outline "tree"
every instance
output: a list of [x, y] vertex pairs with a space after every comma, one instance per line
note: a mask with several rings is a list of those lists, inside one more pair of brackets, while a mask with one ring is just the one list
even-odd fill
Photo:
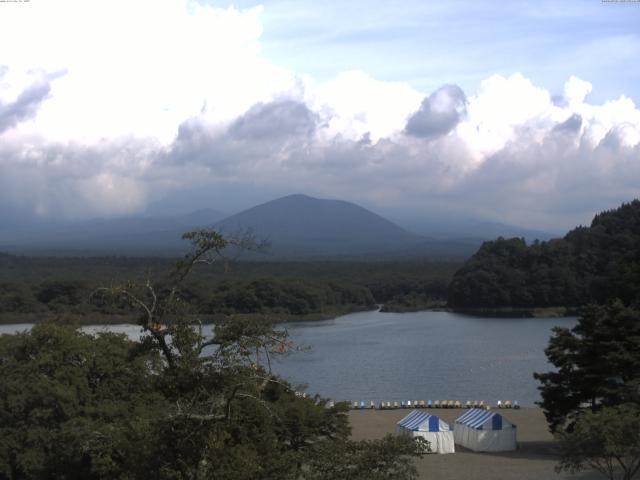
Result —
[[640, 200], [634, 200], [615, 209], [596, 215], [589, 227], [577, 227], [563, 237], [527, 245], [524, 240], [515, 238], [509, 239], [500, 238], [483, 244], [475, 254], [456, 272], [449, 288], [449, 305], [462, 308], [537, 307], [578, 307], [593, 303], [604, 303], [619, 298], [626, 304], [637, 302], [640, 297]]
[[123, 472], [130, 472], [132, 479], [144, 473], [138, 460], [146, 455], [139, 445], [152, 445], [152, 432], [162, 416], [157, 413], [171, 411], [168, 399], [155, 390], [155, 377], [162, 370], [161, 360], [156, 351], [142, 348], [121, 335], [107, 333], [91, 336], [83, 333], [74, 325], [58, 320], [35, 325], [30, 332], [0, 336], [0, 466], [0, 480], [55, 478], [76, 479], [126, 478]]
[[587, 411], [578, 418], [571, 432], [563, 432], [558, 434], [561, 453], [561, 460], [556, 470], [575, 473], [588, 468], [595, 469], [611, 480], [615, 480], [617, 472], [621, 470], [623, 480], [631, 480], [640, 470], [640, 407], [636, 404], [627, 404], [615, 407], [606, 407], [596, 413]]
[[[416, 454], [416, 450], [429, 452], [429, 442], [417, 437], [415, 444], [409, 437], [387, 435], [382, 440], [356, 442], [347, 440], [319, 445], [310, 464], [310, 470], [307, 474], [307, 480], [333, 480], [338, 479], [361, 480], [391, 480], [409, 478], [415, 474], [415, 468], [411, 461], [411, 456]], [[404, 453], [402, 457], [397, 456], [399, 452]]]
[[570, 329], [556, 327], [545, 352], [550, 362], [556, 367], [556, 371], [533, 374], [541, 383], [542, 406], [552, 431], [570, 430], [585, 407], [595, 412], [604, 407], [640, 401], [640, 311], [623, 305], [619, 300], [607, 306], [588, 306], [576, 326]]
[[[285, 355], [295, 349], [286, 332], [255, 316], [237, 316], [215, 324], [213, 337], [206, 337], [181, 290], [186, 278], [199, 264], [226, 263], [228, 247], [254, 248], [258, 246], [251, 238], [229, 239], [214, 231], [205, 230], [184, 234], [194, 247], [163, 282], [129, 283], [99, 290], [94, 294], [126, 303], [140, 312], [139, 324], [143, 333], [139, 343], [114, 334], [87, 335], [65, 322], [46, 322], [36, 326], [29, 332], [0, 338], [0, 480], [35, 479], [220, 479], [342, 479], [344, 472], [355, 472], [352, 478], [409, 479], [416, 477], [411, 457], [419, 454], [413, 440], [404, 438], [364, 442], [351, 442], [345, 403], [329, 407], [325, 398], [299, 396], [288, 383], [270, 371], [273, 355]], [[331, 454], [331, 469], [325, 455]]]

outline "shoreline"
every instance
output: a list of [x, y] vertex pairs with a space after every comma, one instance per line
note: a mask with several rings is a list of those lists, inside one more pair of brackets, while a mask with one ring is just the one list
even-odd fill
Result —
[[388, 309], [384, 304], [380, 311], [384, 313], [399, 313], [434, 312], [447, 312], [481, 318], [562, 318], [579, 316], [581, 311], [581, 307], [545, 307], [523, 308], [508, 307], [496, 308], [481, 308], [471, 307], [467, 308], [451, 307], [445, 305], [413, 307], [394, 308]]
[[[316, 312], [302, 315], [270, 313], [245, 313], [227, 314], [223, 313], [213, 314], [193, 315], [201, 319], [202, 325], [210, 325], [215, 324], [217, 320], [226, 319], [235, 315], [260, 317], [276, 324], [284, 324], [302, 322], [315, 322], [329, 320], [355, 313], [369, 312], [376, 313], [393, 313], [398, 314], [428, 312], [447, 312], [479, 318], [503, 318], [508, 319], [531, 318], [564, 318], [580, 316], [580, 307], [555, 307], [526, 309], [510, 308], [487, 309], [473, 308], [454, 308], [439, 306], [417, 309], [389, 310], [385, 309], [385, 304], [377, 304], [371, 307], [352, 306], [329, 312]], [[47, 313], [0, 314], [0, 325], [11, 325], [36, 324], [48, 319], [59, 317], [67, 318], [81, 326], [137, 324], [135, 315], [113, 314], [59, 314], [47, 312]]]
[[[67, 318], [81, 326], [110, 325], [137, 325], [136, 319], [138, 315], [134, 314], [128, 315], [90, 313], [92, 314], [59, 314], [48, 312], [44, 313], [5, 314], [0, 316], [0, 325], [8, 325], [37, 324], [44, 320], [58, 317]], [[379, 305], [368, 308], [359, 308], [352, 306], [329, 312], [316, 312], [302, 315], [270, 313], [243, 313], [227, 314], [223, 313], [194, 315], [194, 319], [199, 318], [204, 326], [214, 324], [219, 320], [226, 319], [232, 316], [250, 316], [259, 317], [275, 323], [312, 322], [328, 320], [354, 313], [379, 311]]]
[[[597, 472], [586, 471], [575, 476], [564, 473], [558, 474], [554, 470], [559, 457], [556, 443], [549, 431], [541, 407], [522, 407], [518, 409], [494, 409], [490, 410], [498, 413], [517, 426], [517, 434], [518, 450], [510, 452], [480, 453], [470, 451], [456, 445], [456, 453], [446, 455], [430, 454], [415, 460], [419, 479], [440, 480], [483, 480], [492, 479], [511, 480], [568, 479], [593, 480], [601, 478]], [[385, 410], [351, 410], [347, 413], [352, 430], [352, 440], [370, 440], [382, 438], [386, 434], [395, 434], [395, 424], [413, 409]], [[422, 410], [439, 417], [453, 427], [455, 420], [468, 409], [432, 409]]]
[[544, 307], [522, 308], [507, 307], [497, 308], [451, 308], [447, 310], [455, 313], [483, 318], [562, 318], [579, 316], [581, 311], [581, 307], [571, 307], [558, 306], [554, 307]]

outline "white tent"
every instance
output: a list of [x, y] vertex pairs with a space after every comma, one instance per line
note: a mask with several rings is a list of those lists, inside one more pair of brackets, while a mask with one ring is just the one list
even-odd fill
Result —
[[507, 421], [499, 414], [491, 411], [480, 409], [470, 409], [456, 420], [454, 426], [454, 433], [455, 443], [474, 451], [485, 452], [511, 451], [517, 449], [516, 436], [516, 426]]
[[453, 432], [451, 430], [449, 425], [438, 417], [421, 411], [414, 410], [397, 423], [396, 429], [398, 433], [409, 435], [413, 437], [421, 437], [430, 442], [430, 448], [433, 453], [455, 453]]

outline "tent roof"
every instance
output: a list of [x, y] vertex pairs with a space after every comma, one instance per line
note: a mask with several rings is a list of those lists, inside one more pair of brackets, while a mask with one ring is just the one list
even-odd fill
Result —
[[488, 410], [480, 409], [471, 409], [455, 420], [455, 423], [467, 426], [467, 427], [479, 430], [501, 430], [504, 428], [516, 427], [503, 419], [502, 415]]
[[432, 432], [445, 431], [451, 431], [447, 423], [442, 421], [439, 417], [420, 411], [414, 410], [398, 422], [397, 425], [413, 431], [417, 431], [421, 430], [421, 427], [426, 426], [425, 430]]

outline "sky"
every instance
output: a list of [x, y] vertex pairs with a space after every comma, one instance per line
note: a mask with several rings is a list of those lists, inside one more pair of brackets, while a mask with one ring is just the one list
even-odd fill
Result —
[[82, 219], [213, 208], [230, 213], [290, 193], [349, 200], [395, 218], [446, 216], [484, 219], [558, 232], [589, 221], [594, 213], [640, 196], [640, 2], [602, 0], [524, 1], [315, 1], [307, 0], [239, 1], [135, 0], [24, 0], [0, 2], [0, 216], [45, 219]]

